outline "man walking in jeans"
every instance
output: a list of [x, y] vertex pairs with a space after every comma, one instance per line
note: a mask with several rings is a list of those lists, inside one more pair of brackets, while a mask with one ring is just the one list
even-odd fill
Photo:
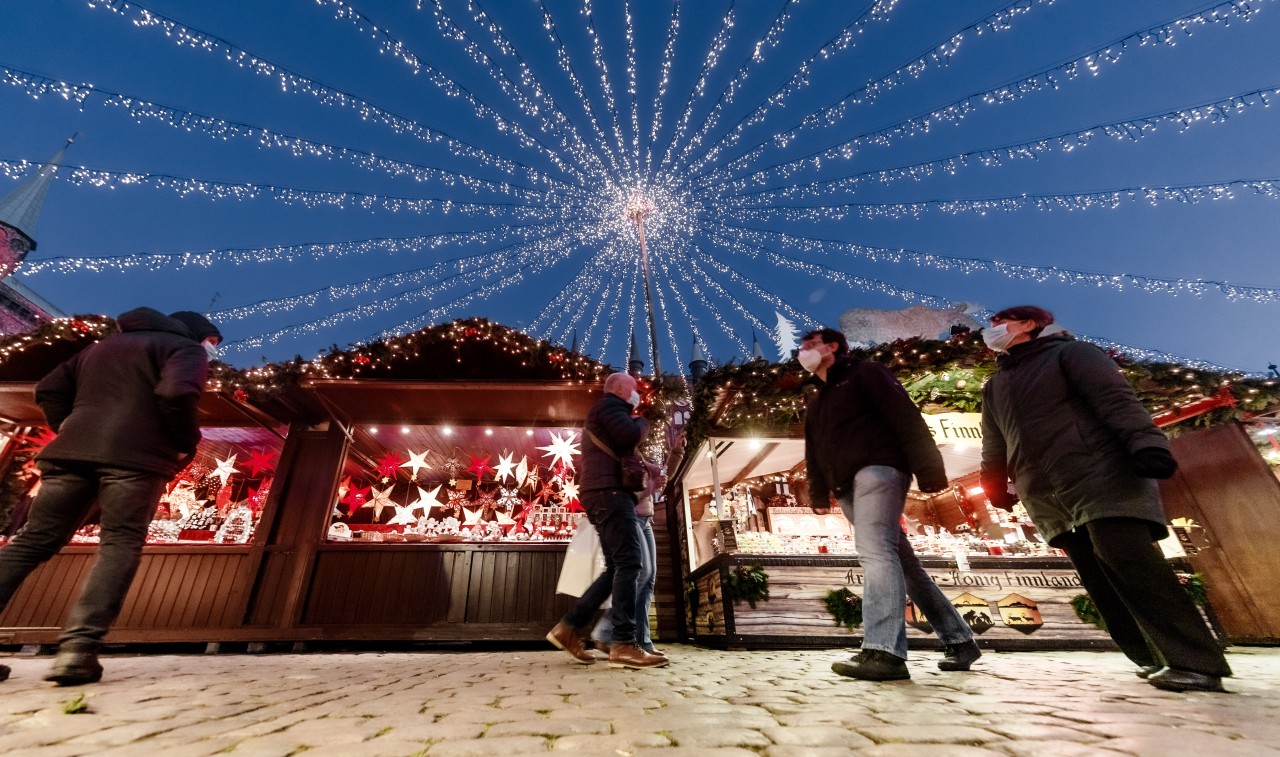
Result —
[[[624, 373], [614, 373], [606, 378], [603, 397], [590, 409], [587, 420], [580, 484], [580, 499], [589, 521], [597, 529], [607, 568], [589, 587], [574, 606], [546, 637], [553, 645], [569, 654], [577, 663], [590, 664], [596, 659], [583, 647], [584, 633], [594, 613], [608, 597], [612, 596], [609, 662], [610, 667], [642, 668], [668, 665], [667, 657], [647, 653], [638, 646], [636, 634], [636, 608], [642, 562], [641, 528], [636, 514], [637, 494], [622, 487], [621, 457], [631, 454], [648, 432], [648, 423], [631, 412], [640, 403], [635, 379]], [[604, 450], [591, 440], [592, 435], [610, 449]]]
[[102, 640], [120, 611], [139, 564], [151, 516], [167, 482], [191, 460], [201, 436], [196, 410], [207, 378], [207, 363], [221, 337], [217, 328], [199, 313], [184, 311], [167, 316], [149, 308], [139, 308], [118, 316], [119, 333], [86, 348], [56, 368], [36, 385], [36, 399], [56, 437], [37, 456], [43, 482], [24, 526], [0, 552], [0, 609], [6, 605], [29, 573], [63, 547], [77, 530], [96, 499], [102, 515], [98, 555], [62, 633], [53, 669], [46, 679], [64, 686], [99, 681], [103, 672], [96, 656]]
[[926, 617], [945, 646], [945, 656], [937, 666], [948, 671], [967, 670], [981, 654], [966, 623], [921, 566], [899, 523], [913, 472], [922, 492], [939, 492], [948, 485], [942, 458], [917, 407], [890, 371], [876, 362], [851, 359], [844, 334], [829, 328], [812, 331], [802, 339], [798, 362], [819, 379], [820, 389], [807, 408], [805, 426], [806, 462], [812, 508], [822, 513], [829, 509], [829, 496], [833, 494], [854, 529], [855, 546], [864, 575], [863, 614], [864, 637], [861, 651], [847, 662], [835, 662], [831, 668], [840, 675], [869, 680], [899, 680], [911, 677], [906, 666], [905, 601], [907, 594]]

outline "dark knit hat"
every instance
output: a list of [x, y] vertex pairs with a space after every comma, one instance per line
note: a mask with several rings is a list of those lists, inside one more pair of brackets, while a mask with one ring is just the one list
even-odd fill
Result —
[[216, 326], [207, 318], [199, 313], [192, 311], [179, 311], [170, 314], [170, 317], [182, 323], [188, 330], [196, 341], [201, 342], [210, 337], [217, 337], [220, 342], [223, 337]]

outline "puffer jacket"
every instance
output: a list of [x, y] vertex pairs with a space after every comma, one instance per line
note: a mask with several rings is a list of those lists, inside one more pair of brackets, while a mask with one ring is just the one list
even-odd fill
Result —
[[822, 509], [828, 507], [828, 493], [840, 497], [851, 490], [855, 474], [864, 467], [875, 465], [889, 466], [916, 476], [921, 490], [934, 491], [946, 487], [947, 478], [942, 457], [918, 408], [889, 369], [876, 362], [847, 358], [831, 365], [825, 382], [815, 377], [821, 387], [807, 407], [805, 419], [805, 455], [811, 507]]
[[1002, 492], [1010, 479], [1046, 541], [1099, 518], [1128, 517], [1151, 521], [1153, 539], [1168, 535], [1156, 482], [1134, 473], [1131, 457], [1138, 450], [1154, 446], [1169, 451], [1170, 445], [1111, 358], [1097, 346], [1080, 342], [1060, 327], [1050, 326], [1037, 338], [1012, 347], [998, 359], [998, 370], [983, 387], [983, 420], [982, 483], [987, 492]]
[[[644, 418], [632, 417], [630, 404], [613, 394], [605, 394], [589, 411], [585, 427], [620, 457], [631, 454], [648, 433], [648, 423]], [[612, 489], [622, 489], [620, 462], [595, 445], [584, 432], [582, 459], [583, 470], [579, 481], [580, 491], [585, 492]]]
[[151, 308], [137, 308], [117, 317], [120, 332], [88, 347], [52, 371], [36, 385], [36, 399], [56, 437], [37, 456], [42, 459], [90, 462], [174, 476], [182, 459], [194, 451], [201, 437], [196, 410], [206, 382], [208, 366], [205, 351], [183, 324]]

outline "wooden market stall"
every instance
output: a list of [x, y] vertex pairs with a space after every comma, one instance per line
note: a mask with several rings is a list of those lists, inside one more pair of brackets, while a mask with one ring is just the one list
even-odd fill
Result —
[[[712, 370], [694, 392], [688, 452], [673, 482], [668, 507], [670, 546], [684, 584], [673, 619], [688, 639], [713, 646], [852, 646], [859, 642], [861, 572], [848, 523], [838, 511], [818, 516], [809, 506], [804, 474], [803, 411], [810, 390], [798, 365], [755, 362]], [[863, 352], [891, 366], [923, 411], [946, 463], [952, 486], [934, 495], [910, 492], [903, 524], [924, 566], [969, 623], [983, 646], [1001, 649], [1112, 647], [1108, 635], [1091, 622], [1091, 605], [1068, 558], [1042, 540], [1020, 506], [1011, 515], [990, 507], [977, 481], [981, 447], [980, 386], [995, 366], [975, 338], [963, 334], [945, 343], [911, 339]], [[1210, 598], [1201, 605], [1207, 621], [1224, 640], [1274, 642], [1280, 639], [1280, 620], [1270, 545], [1280, 536], [1280, 484], [1234, 418], [1280, 403], [1276, 382], [1256, 378], [1227, 384], [1222, 377], [1180, 367], [1125, 363], [1121, 366], [1161, 424], [1174, 424], [1174, 452], [1183, 467], [1162, 489], [1173, 534], [1160, 545], [1195, 596]], [[911, 646], [937, 646], [930, 628], [908, 603], [908, 639]]]
[[[321, 358], [241, 372], [217, 370], [200, 408], [205, 434], [194, 464], [175, 479], [157, 511], [140, 570], [109, 642], [372, 640], [540, 640], [568, 606], [554, 590], [568, 540], [574, 530], [579, 431], [609, 369], [593, 361], [482, 320], [461, 321]], [[95, 329], [47, 339], [42, 360], [28, 360], [26, 381], [13, 381], [16, 364], [0, 365], [0, 419], [5, 425], [3, 514], [19, 517], [37, 481], [23, 465], [49, 436], [33, 399], [31, 382], [67, 355], [107, 332]], [[0, 644], [52, 643], [96, 552], [94, 524], [87, 523], [74, 542], [33, 574], [0, 617]]]

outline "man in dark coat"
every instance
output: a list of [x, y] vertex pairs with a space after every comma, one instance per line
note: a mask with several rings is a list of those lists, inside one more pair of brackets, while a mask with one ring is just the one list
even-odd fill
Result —
[[191, 460], [201, 436], [196, 410], [206, 382], [208, 361], [221, 337], [216, 326], [197, 313], [184, 311], [168, 316], [149, 308], [139, 308], [118, 316], [119, 333], [88, 347], [53, 370], [36, 385], [36, 399], [56, 436], [37, 456], [43, 482], [24, 526], [0, 552], [0, 608], [6, 605], [28, 574], [66, 545], [96, 500], [102, 517], [98, 555], [60, 637], [59, 652], [48, 679], [67, 686], [99, 681], [102, 671], [96, 655], [101, 641], [118, 615], [140, 561], [150, 519], [166, 484]]
[[589, 411], [585, 429], [580, 484], [580, 500], [590, 523], [597, 530], [607, 568], [588, 588], [574, 606], [545, 638], [578, 662], [589, 665], [595, 658], [584, 648], [583, 640], [592, 616], [608, 597], [612, 598], [610, 617], [612, 624], [609, 658], [609, 666], [633, 668], [659, 667], [668, 664], [667, 657], [649, 653], [638, 646], [635, 617], [643, 548], [641, 526], [636, 513], [637, 494], [623, 487], [620, 458], [631, 454], [648, 433], [647, 421], [632, 414], [639, 401], [636, 380], [625, 373], [614, 373], [606, 378], [603, 396]]
[[905, 599], [908, 595], [931, 623], [946, 649], [938, 668], [953, 671], [967, 670], [981, 653], [973, 639], [973, 633], [920, 564], [900, 524], [911, 476], [914, 472], [921, 492], [939, 492], [949, 485], [942, 458], [919, 411], [893, 374], [877, 362], [850, 359], [844, 334], [834, 329], [821, 329], [805, 335], [797, 358], [819, 381], [820, 389], [807, 408], [805, 424], [806, 467], [812, 508], [822, 513], [829, 509], [829, 497], [834, 496], [854, 529], [855, 545], [864, 574], [863, 616], [864, 637], [861, 651], [849, 661], [833, 663], [832, 669], [839, 674], [866, 680], [896, 680], [910, 678], [906, 665]]
[[1052, 313], [1034, 306], [1019, 306], [998, 312], [982, 335], [988, 346], [1000, 353], [997, 373], [985, 384], [983, 398], [982, 486], [993, 506], [1010, 509], [1017, 500], [1007, 491], [1010, 480], [1045, 540], [1068, 553], [1119, 648], [1139, 666], [1138, 674], [1162, 689], [1222, 691], [1221, 677], [1231, 675], [1226, 661], [1198, 611], [1153, 541], [1168, 534], [1156, 481], [1173, 476], [1177, 467], [1169, 444], [1111, 358], [1095, 346], [1080, 342], [1055, 323]]

